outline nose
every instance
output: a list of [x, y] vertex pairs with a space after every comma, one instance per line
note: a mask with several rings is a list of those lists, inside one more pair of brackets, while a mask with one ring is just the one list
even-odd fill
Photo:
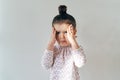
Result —
[[64, 33], [60, 33], [60, 38], [63, 39], [65, 38], [65, 34]]

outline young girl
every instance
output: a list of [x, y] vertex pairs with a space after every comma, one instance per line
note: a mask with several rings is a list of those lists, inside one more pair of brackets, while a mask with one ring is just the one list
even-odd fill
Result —
[[[85, 55], [83, 49], [81, 45], [78, 45], [77, 41], [76, 40], [76, 22], [73, 16], [72, 16], [66, 12], [67, 8], [65, 5], [60, 5], [59, 8], [59, 15], [55, 16], [52, 23], [52, 35], [50, 40], [48, 44], [48, 46], [45, 50], [44, 54], [42, 58], [42, 66], [50, 70], [50, 80], [79, 80], [80, 78], [78, 68], [82, 67], [85, 63], [86, 59], [85, 60]], [[56, 43], [58, 44], [55, 44]]]

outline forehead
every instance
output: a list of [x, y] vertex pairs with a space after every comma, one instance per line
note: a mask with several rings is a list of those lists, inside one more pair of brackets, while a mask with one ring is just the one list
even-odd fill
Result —
[[67, 29], [69, 25], [70, 24], [63, 23], [61, 24], [54, 24], [54, 29], [55, 27], [56, 31], [67, 31]]

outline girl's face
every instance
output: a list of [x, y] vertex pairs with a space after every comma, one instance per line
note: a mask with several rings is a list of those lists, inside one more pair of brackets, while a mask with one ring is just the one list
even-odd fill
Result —
[[[59, 45], [62, 46], [69, 46], [70, 44], [68, 39], [67, 38], [67, 30], [70, 24], [63, 23], [61, 24], [56, 24], [58, 23], [54, 24], [54, 27], [56, 31], [56, 39]], [[75, 31], [75, 30], [74, 29], [74, 31]]]

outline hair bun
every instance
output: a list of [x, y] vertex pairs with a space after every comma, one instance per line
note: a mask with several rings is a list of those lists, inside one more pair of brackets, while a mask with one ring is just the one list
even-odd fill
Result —
[[59, 8], [59, 14], [61, 15], [66, 14], [67, 8], [65, 5], [60, 5]]

